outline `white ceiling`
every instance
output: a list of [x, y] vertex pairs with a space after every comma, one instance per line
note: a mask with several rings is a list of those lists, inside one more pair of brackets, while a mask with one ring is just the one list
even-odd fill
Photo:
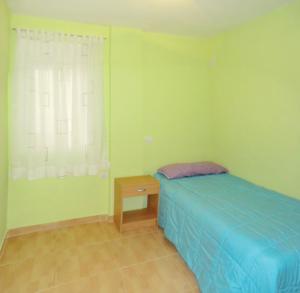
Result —
[[264, 14], [293, 0], [47, 0], [7, 0], [11, 10], [15, 13], [44, 17], [93, 23], [111, 25], [117, 25], [140, 28], [149, 31], [191, 35], [205, 35], [223, 31], [229, 28], [247, 21]]

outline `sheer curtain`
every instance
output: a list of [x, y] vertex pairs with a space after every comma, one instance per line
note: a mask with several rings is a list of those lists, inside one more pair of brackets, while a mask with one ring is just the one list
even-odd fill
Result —
[[76, 36], [59, 33], [22, 30], [17, 30], [17, 38], [14, 69], [12, 106], [11, 169], [13, 179], [23, 178], [34, 179], [49, 177], [54, 177], [92, 175], [96, 175], [108, 169], [104, 113], [103, 82], [103, 56], [104, 42], [101, 37], [87, 36]]

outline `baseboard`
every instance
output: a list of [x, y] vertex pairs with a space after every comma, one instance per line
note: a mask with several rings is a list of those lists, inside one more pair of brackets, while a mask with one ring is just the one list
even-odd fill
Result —
[[[69, 227], [77, 225], [93, 223], [100, 222], [113, 222], [113, 218], [112, 216], [104, 215], [95, 215], [97, 216], [92, 216], [80, 218], [65, 220], [51, 223], [35, 225], [23, 227], [16, 228], [8, 230], [7, 234], [6, 235], [6, 239], [36, 232], [47, 231], [63, 228]], [[2, 248], [3, 246], [4, 248], [4, 242], [3, 244]]]
[[4, 252], [5, 243], [7, 238], [7, 233], [6, 231], [5, 235], [0, 244], [0, 260]]

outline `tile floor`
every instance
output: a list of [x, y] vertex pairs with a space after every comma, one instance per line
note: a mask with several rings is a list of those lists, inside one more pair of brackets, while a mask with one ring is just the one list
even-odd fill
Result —
[[124, 233], [119, 233], [114, 225], [109, 223], [94, 223], [45, 232], [41, 232], [8, 239], [0, 259], [0, 292], [24, 293], [29, 292], [66, 292], [70, 293], [74, 292], [129, 293], [167, 293], [172, 292], [193, 293], [200, 292], [193, 274], [187, 267], [172, 245], [165, 239], [161, 230], [156, 228], [146, 229]]

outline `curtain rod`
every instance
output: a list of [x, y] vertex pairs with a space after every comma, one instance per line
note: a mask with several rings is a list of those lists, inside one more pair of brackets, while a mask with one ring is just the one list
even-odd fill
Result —
[[[19, 28], [13, 27], [12, 30], [15, 31], [19, 30], [24, 31], [34, 31], [34, 29]], [[61, 33], [63, 34], [67, 36], [67, 35], [72, 36], [81, 37], [81, 38], [85, 37], [85, 35], [82, 35], [70, 33]], [[107, 37], [100, 36], [105, 40], [107, 39]], [[90, 36], [91, 35], [86, 35], [86, 36]]]

